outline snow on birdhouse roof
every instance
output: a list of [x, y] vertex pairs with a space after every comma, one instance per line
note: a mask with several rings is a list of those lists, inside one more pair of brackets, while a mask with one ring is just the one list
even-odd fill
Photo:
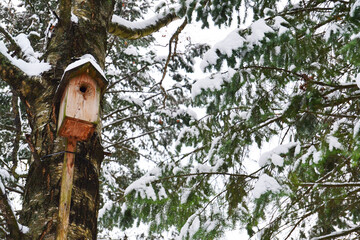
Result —
[[105, 75], [103, 71], [96, 61], [92, 55], [88, 54], [84, 55], [78, 60], [68, 65], [64, 71], [64, 73], [62, 77], [62, 79], [64, 79], [67, 72], [74, 71], [87, 63], [89, 63], [96, 69], [97, 73], [101, 75], [103, 81], [107, 84], [107, 80]]
[[105, 90], [108, 82], [104, 73], [100, 66], [97, 63], [93, 56], [89, 54], [86, 54], [76, 61], [68, 65], [65, 69], [55, 95], [55, 103], [59, 102], [62, 94], [64, 90], [70, 79], [71, 79], [81, 74], [85, 73], [91, 76], [98, 84], [103, 94]]

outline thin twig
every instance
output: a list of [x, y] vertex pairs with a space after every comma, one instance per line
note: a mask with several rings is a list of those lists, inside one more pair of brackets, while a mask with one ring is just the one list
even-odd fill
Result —
[[[129, 109], [137, 105], [129, 105], [131, 106], [127, 106], [123, 108], [115, 110], [112, 112], [111, 112], [102, 118], [102, 120], [103, 120], [115, 114]], [[163, 94], [161, 93], [157, 93], [153, 95], [148, 97], [141, 101], [143, 101], [144, 102], [152, 99], [157, 96]], [[179, 89], [179, 87], [175, 87], [167, 90], [169, 91], [167, 92], [172, 91]]]
[[108, 148], [117, 146], [125, 142], [138, 138], [148, 135], [152, 134], [161, 130], [163, 130], [163, 128], [159, 128], [139, 135], [125, 139], [116, 143], [112, 144], [108, 146], [104, 147], [104, 149], [108, 149]]
[[140, 72], [142, 71], [150, 65], [144, 65], [143, 67], [136, 71], [116, 81], [110, 84], [107, 88], [105, 93], [108, 93], [108, 90], [115, 86], [118, 83], [129, 78], [134, 76]]
[[159, 182], [161, 181], [170, 179], [175, 178], [189, 177], [193, 176], [208, 175], [223, 175], [235, 177], [241, 177], [245, 178], [258, 179], [258, 177], [256, 176], [249, 175], [243, 174], [239, 174], [224, 172], [200, 172], [196, 173], [193, 173], [176, 175], [167, 177], [160, 178], [155, 182]]
[[313, 213], [314, 212], [310, 212], [301, 217], [299, 221], [297, 222], [296, 223], [292, 228], [290, 232], [288, 234], [285, 239], [286, 240], [290, 237], [293, 232], [300, 223], [308, 217], [312, 215]]
[[200, 212], [199, 215], [204, 212], [207, 207], [216, 199], [221, 195], [227, 191], [227, 189], [223, 190], [223, 191], [219, 193], [210, 200]]
[[[163, 81], [165, 78], [167, 71], [168, 65], [172, 56], [176, 55], [177, 42], [178, 37], [181, 32], [185, 27], [187, 24], [187, 18], [185, 18], [184, 22], [180, 25], [176, 31], [172, 36], [169, 41], [169, 53], [163, 70], [163, 74], [161, 79], [159, 83], [160, 88], [164, 96], [163, 105], [165, 108], [165, 103], [167, 96], [167, 95], [166, 91], [162, 85]], [[172, 43], [175, 40], [174, 54], [172, 51]]]
[[339, 187], [343, 188], [344, 187], [360, 187], [360, 182], [344, 182], [346, 183], [338, 182], [325, 182], [315, 183], [306, 182], [298, 184], [303, 187], [311, 187], [315, 186], [322, 187], [332, 187], [334, 188]]

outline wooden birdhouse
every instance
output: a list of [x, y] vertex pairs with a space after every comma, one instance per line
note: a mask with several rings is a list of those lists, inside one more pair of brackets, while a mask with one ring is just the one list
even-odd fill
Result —
[[75, 139], [77, 141], [83, 141], [89, 139], [92, 135], [99, 121], [100, 99], [108, 83], [100, 67], [93, 61], [89, 59], [82, 59], [71, 64], [66, 68], [55, 96], [56, 106], [59, 106], [58, 110], [58, 134], [63, 137]]

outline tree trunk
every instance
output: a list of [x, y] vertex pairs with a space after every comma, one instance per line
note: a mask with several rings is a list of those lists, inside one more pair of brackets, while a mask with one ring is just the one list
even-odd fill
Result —
[[[65, 67], [75, 59], [85, 54], [91, 54], [98, 62], [100, 66], [104, 68], [106, 49], [107, 29], [109, 21], [112, 15], [113, 1], [62, 1], [60, 8], [59, 21], [49, 42], [45, 58], [54, 66], [52, 70], [43, 75], [39, 81], [41, 85], [31, 87], [28, 91], [21, 94], [22, 100], [26, 104], [28, 118], [32, 131], [27, 137], [32, 154], [31, 165], [27, 179], [21, 222], [30, 228], [30, 239], [55, 239], [58, 220], [58, 210], [60, 193], [61, 177], [65, 146], [65, 139], [56, 135], [57, 117], [58, 106], [54, 106], [54, 95]], [[97, 231], [97, 216], [99, 205], [99, 180], [100, 166], [103, 159], [103, 149], [100, 142], [100, 125], [89, 141], [83, 142], [78, 142], [75, 157], [75, 169], [70, 211], [70, 223], [68, 239], [96, 239]], [[71, 10], [79, 21], [71, 21]]]

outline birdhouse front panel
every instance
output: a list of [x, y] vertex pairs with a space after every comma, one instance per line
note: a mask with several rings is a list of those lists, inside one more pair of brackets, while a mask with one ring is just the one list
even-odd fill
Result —
[[65, 89], [61, 100], [59, 112], [59, 122], [58, 127], [60, 136], [68, 137], [72, 137], [79, 140], [86, 140], [92, 135], [99, 120], [99, 110], [100, 96], [101, 92], [97, 83], [92, 77], [85, 73], [82, 74], [70, 79]]

